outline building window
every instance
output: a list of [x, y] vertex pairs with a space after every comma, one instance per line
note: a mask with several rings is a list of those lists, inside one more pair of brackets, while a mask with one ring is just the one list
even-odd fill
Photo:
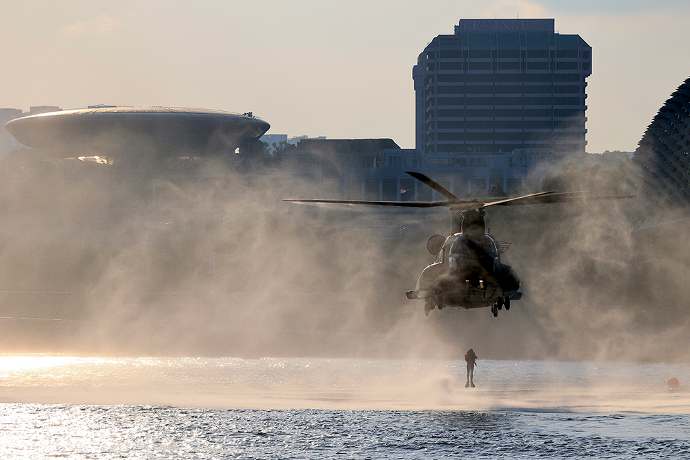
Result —
[[443, 71], [443, 70], [447, 71], [448, 70], [463, 70], [463, 63], [461, 62], [441, 62], [439, 65], [439, 69]]
[[498, 50], [497, 57], [500, 58], [520, 58], [520, 51], [518, 50]]
[[552, 110], [550, 109], [524, 109], [526, 110], [522, 111], [524, 117], [549, 117], [549, 119], [552, 115]]
[[462, 109], [439, 109], [438, 112], [438, 117], [441, 118], [457, 118], [464, 117], [464, 110]]
[[547, 50], [527, 50], [527, 58], [549, 58], [549, 51]]
[[556, 53], [556, 57], [559, 58], [578, 58], [578, 50], [557, 50]]
[[492, 130], [494, 126], [493, 125], [493, 121], [467, 121], [463, 123], [463, 125], [465, 129], [483, 129]]
[[525, 94], [551, 94], [553, 89], [551, 86], [544, 86], [538, 85], [540, 86], [524, 86], [523, 90]]
[[553, 78], [555, 83], [556, 82], [578, 82], [582, 81], [581, 75], [577, 74], [555, 74]]
[[468, 117], [493, 117], [494, 115], [494, 110], [490, 109], [466, 109], [465, 112], [465, 116]]
[[465, 87], [461, 86], [438, 86], [437, 89], [437, 93], [440, 94], [463, 94], [465, 91]]
[[439, 121], [438, 124], [438, 129], [463, 129], [463, 126], [464, 122], [460, 121]]
[[465, 98], [465, 104], [468, 105], [494, 105], [495, 101], [496, 100], [492, 97], [469, 97]]
[[489, 50], [470, 50], [469, 53], [469, 57], [472, 58], [491, 58], [491, 51]]
[[441, 50], [440, 53], [440, 58], [442, 59], [446, 59], [446, 58], [450, 59], [455, 58], [462, 58], [462, 51], [460, 50]]
[[466, 86], [464, 87], [456, 87], [460, 90], [464, 90], [464, 94], [494, 94], [494, 86]]
[[556, 62], [556, 70], [577, 70], [578, 68], [578, 62]]
[[549, 70], [549, 62], [527, 62], [527, 69], [530, 70]]
[[450, 133], [442, 132], [437, 134], [437, 137], [438, 141], [460, 141], [465, 140], [465, 133], [461, 133], [453, 132]]
[[584, 113], [582, 110], [576, 109], [558, 109], [554, 110], [554, 116], [557, 117], [584, 117]]
[[497, 69], [500, 70], [519, 70], [520, 68], [520, 62], [498, 62], [498, 66]]
[[438, 82], [462, 82], [463, 80], [464, 75], [452, 74], [439, 74], [437, 77]]
[[577, 97], [556, 97], [558, 98], [554, 98], [554, 105], [581, 105], [581, 98]]
[[577, 94], [581, 93], [582, 89], [583, 88], [579, 85], [555, 85], [554, 88], [554, 93], [573, 93]]
[[439, 98], [438, 99], [438, 105], [441, 106], [465, 105], [465, 99], [463, 98], [441, 97]]
[[469, 62], [468, 69], [469, 70], [490, 70], [492, 69], [491, 64], [491, 62]]

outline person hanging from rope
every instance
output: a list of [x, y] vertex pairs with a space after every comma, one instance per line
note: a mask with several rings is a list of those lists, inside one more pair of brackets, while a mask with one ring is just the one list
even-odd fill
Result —
[[475, 387], [473, 380], [473, 371], [476, 364], [477, 357], [473, 349], [469, 349], [467, 353], [465, 354], [464, 358], [467, 363], [467, 382], [465, 386], [466, 388], [470, 387]]

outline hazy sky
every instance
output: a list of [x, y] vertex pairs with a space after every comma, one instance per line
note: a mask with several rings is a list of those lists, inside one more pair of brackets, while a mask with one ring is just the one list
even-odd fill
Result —
[[0, 106], [27, 109], [34, 105], [57, 105], [66, 109], [98, 104], [194, 107], [253, 113], [272, 124], [271, 133], [349, 138], [391, 137], [403, 148], [414, 148], [414, 98], [412, 68], [421, 50], [438, 34], [451, 34], [460, 18], [554, 18], [558, 33], [579, 34], [593, 49], [593, 74], [588, 80], [588, 151], [634, 150], [647, 125], [667, 97], [690, 75], [690, 47], [687, 40], [690, 5], [689, 0], [554, 0], [534, 1], [512, 0], [348, 0], [162, 1], [0, 0], [0, 34], [3, 64], [0, 79]]

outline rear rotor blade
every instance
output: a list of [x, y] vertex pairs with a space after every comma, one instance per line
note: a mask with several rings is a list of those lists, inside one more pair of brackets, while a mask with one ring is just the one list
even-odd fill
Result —
[[456, 196], [435, 181], [425, 175], [421, 173], [416, 172], [406, 171], [406, 173], [414, 178], [427, 185], [437, 192], [444, 196], [450, 200], [460, 200]]
[[358, 204], [378, 206], [388, 206], [411, 207], [447, 207], [449, 202], [418, 202], [396, 201], [376, 201], [354, 200], [330, 200], [322, 199], [324, 200], [316, 199], [283, 199], [282, 201], [298, 203], [310, 203], [314, 204], [318, 203], [333, 204]]

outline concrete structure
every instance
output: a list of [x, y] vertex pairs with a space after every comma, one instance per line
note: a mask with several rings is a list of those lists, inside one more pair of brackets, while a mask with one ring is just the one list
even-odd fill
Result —
[[513, 190], [512, 184], [524, 183], [524, 163], [534, 157], [564, 156], [585, 151], [586, 78], [591, 74], [591, 47], [577, 35], [555, 34], [554, 19], [484, 20], [463, 20], [455, 28], [455, 35], [438, 35], [421, 53], [412, 71], [416, 98], [416, 148], [423, 153], [423, 165], [433, 167], [489, 169], [478, 176], [487, 178], [484, 187], [504, 183], [504, 190]]

